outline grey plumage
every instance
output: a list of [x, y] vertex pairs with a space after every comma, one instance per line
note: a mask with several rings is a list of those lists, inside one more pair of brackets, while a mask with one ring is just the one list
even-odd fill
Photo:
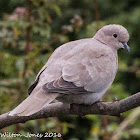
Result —
[[45, 104], [49, 103], [55, 99], [57, 99], [60, 101], [68, 103], [87, 104], [92, 104], [99, 100], [105, 93], [112, 83], [115, 77], [117, 71], [118, 65], [117, 51], [119, 48], [123, 48], [123, 44], [128, 42], [129, 38], [129, 35], [126, 29], [120, 25], [107, 25], [102, 28], [97, 32], [93, 38], [83, 39], [75, 41], [70, 42], [63, 45], [56, 49], [49, 59], [48, 61], [38, 74], [36, 80], [34, 84], [30, 86], [29, 91], [32, 94], [16, 108], [12, 111], [11, 111], [9, 115], [15, 115], [24, 116], [30, 115], [40, 110]]

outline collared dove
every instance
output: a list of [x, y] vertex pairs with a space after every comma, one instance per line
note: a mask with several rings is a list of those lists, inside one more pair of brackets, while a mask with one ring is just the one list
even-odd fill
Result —
[[37, 76], [35, 82], [30, 87], [28, 91], [30, 95], [19, 105], [13, 110], [8, 115], [27, 116], [31, 115], [42, 109], [45, 104], [49, 104], [55, 99], [65, 103], [70, 103], [83, 104], [90, 105], [98, 101], [105, 93], [111, 85], [115, 77], [117, 71], [118, 65], [118, 59], [117, 50], [120, 48], [124, 48], [128, 51], [131, 51], [127, 43], [129, 39], [129, 35], [127, 30], [123, 26], [114, 24], [112, 25], [107, 25], [97, 31], [97, 32], [93, 38], [82, 39], [80, 40], [74, 41], [64, 44], [55, 50], [51, 56], [48, 61], [40, 71]]

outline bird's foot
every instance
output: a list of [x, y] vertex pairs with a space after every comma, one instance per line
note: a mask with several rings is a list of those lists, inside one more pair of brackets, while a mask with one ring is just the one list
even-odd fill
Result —
[[113, 102], [117, 102], [118, 101], [117, 97], [114, 97], [113, 100]]
[[74, 103], [71, 103], [70, 106], [70, 111], [72, 111], [74, 107]]
[[123, 113], [120, 113], [118, 117], [120, 117], [120, 119]]
[[96, 102], [95, 103], [107, 102], [105, 101], [104, 101], [100, 99], [101, 100], [99, 100]]

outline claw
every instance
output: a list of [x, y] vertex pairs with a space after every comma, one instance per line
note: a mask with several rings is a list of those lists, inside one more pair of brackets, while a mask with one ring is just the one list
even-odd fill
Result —
[[114, 102], [118, 101], [117, 97], [114, 97], [113, 102]]
[[121, 118], [122, 114], [121, 112], [117, 117]]
[[95, 103], [105, 102], [107, 101], [104, 101], [100, 99], [101, 100], [99, 100]]
[[74, 104], [72, 102], [70, 105], [70, 110], [73, 110], [74, 106]]

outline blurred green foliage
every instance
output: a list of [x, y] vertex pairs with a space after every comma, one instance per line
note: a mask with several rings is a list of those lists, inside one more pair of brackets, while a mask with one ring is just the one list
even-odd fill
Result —
[[[130, 34], [130, 38], [129, 45], [131, 49], [131, 53], [129, 54], [123, 50], [119, 50], [119, 69], [115, 80], [111, 88], [107, 92], [103, 99], [108, 101], [112, 101], [114, 96], [118, 98], [119, 100], [137, 92], [140, 90], [140, 37], [139, 33], [140, 29], [140, 1], [136, 0], [126, 0], [124, 1], [120, 0], [116, 1], [110, 0], [98, 0], [98, 7], [99, 21], [95, 17], [95, 1], [91, 0], [32, 0], [28, 1], [22, 0], [19, 1], [13, 0], [0, 1], [0, 2], [1, 7], [0, 10], [0, 110], [1, 114], [9, 111], [15, 107], [28, 96], [26, 91], [30, 84], [34, 81], [35, 77], [43, 65], [44, 65], [55, 48], [69, 41], [83, 38], [92, 37], [98, 29], [107, 24], [120, 24], [126, 27]], [[112, 138], [116, 134], [118, 134], [120, 139], [127, 140], [127, 139], [140, 140], [140, 120], [140, 113], [136, 114], [135, 108], [134, 111], [130, 111], [122, 115], [121, 119], [115, 117], [94, 115], [86, 115], [85, 117], [69, 115], [70, 116], [61, 116], [57, 118], [51, 118], [27, 122], [26, 124], [22, 124], [12, 125], [0, 131], [3, 132], [12, 132], [24, 134], [31, 133], [38, 133], [53, 132], [60, 133], [64, 136], [61, 138], [51, 138], [54, 140], [60, 139], [69, 140], [97, 140], [102, 139], [107, 140], [106, 137]], [[125, 124], [128, 126], [122, 129], [120, 127]], [[19, 137], [16, 139], [25, 139]], [[107, 125], [103, 124], [107, 121]], [[140, 112], [140, 108], [137, 112]], [[33, 139], [32, 137], [27, 139]]]

